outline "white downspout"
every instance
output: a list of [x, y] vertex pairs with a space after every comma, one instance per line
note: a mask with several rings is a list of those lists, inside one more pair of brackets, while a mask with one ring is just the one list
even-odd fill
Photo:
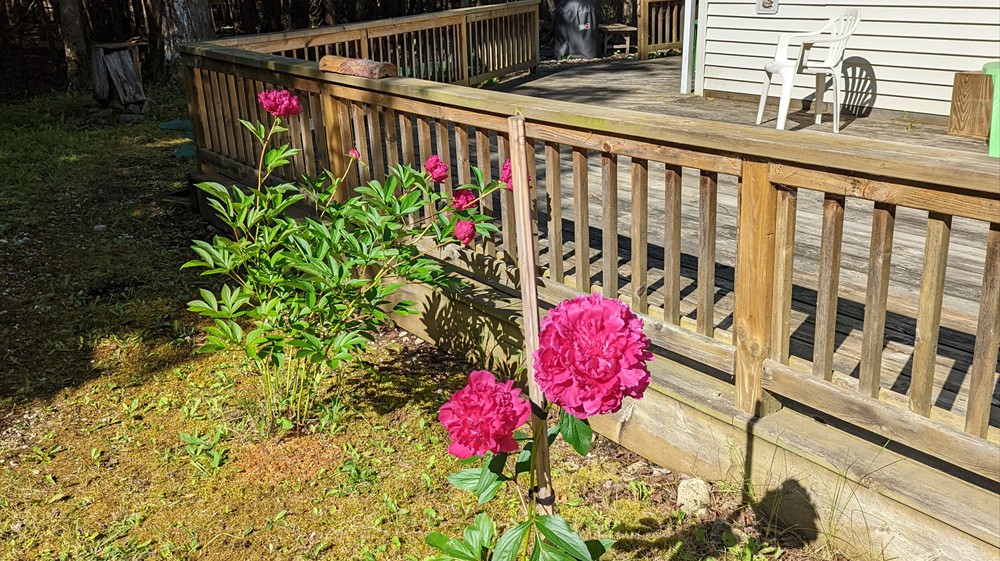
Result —
[[692, 85], [691, 68], [692, 64], [691, 55], [692, 39], [694, 24], [694, 4], [695, 0], [685, 0], [684, 9], [684, 18], [682, 36], [682, 61], [680, 93], [686, 94], [691, 92]]

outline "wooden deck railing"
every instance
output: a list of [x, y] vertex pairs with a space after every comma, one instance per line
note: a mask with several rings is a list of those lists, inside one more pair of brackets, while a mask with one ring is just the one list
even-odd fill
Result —
[[638, 58], [643, 61], [648, 57], [649, 53], [662, 50], [682, 48], [684, 16], [684, 0], [641, 0], [637, 16], [638, 38]]
[[459, 9], [405, 17], [287, 32], [238, 37], [215, 41], [217, 45], [317, 62], [326, 55], [368, 59], [395, 64], [401, 76], [454, 84], [473, 85], [501, 76], [535, 68], [539, 61], [538, 24], [538, 0], [523, 0], [505, 4]]
[[[239, 179], [251, 176], [255, 157], [253, 145], [237, 118], [261, 119], [252, 95], [263, 88], [286, 87], [301, 97], [304, 112], [290, 121], [290, 136], [305, 151], [294, 159], [291, 175], [341, 168], [346, 150], [356, 146], [370, 165], [354, 181], [378, 177], [394, 162], [417, 164], [436, 152], [455, 172], [442, 189], [469, 181], [472, 164], [494, 179], [511, 152], [507, 117], [523, 114], [528, 138], [526, 158], [533, 176], [543, 278], [540, 294], [550, 301], [596, 289], [627, 301], [647, 318], [647, 332], [661, 352], [702, 364], [706, 372], [734, 381], [735, 403], [748, 414], [762, 415], [782, 401], [797, 403], [998, 482], [997, 405], [992, 403], [1000, 343], [1000, 170], [985, 156], [833, 135], [795, 133], [546, 100], [405, 78], [374, 80], [320, 73], [316, 63], [207, 43], [182, 46], [201, 167]], [[935, 368], [942, 313], [952, 318], [942, 298], [952, 220], [973, 233], [987, 251], [974, 272], [981, 280], [978, 314], [970, 328], [974, 335], [965, 418], [933, 406], [932, 391], [960, 393], [949, 372]], [[926, 242], [915, 322], [911, 383], [907, 398], [881, 380], [895, 217], [901, 212], [926, 214], [926, 233], [906, 231], [900, 235]], [[835, 367], [838, 309], [847, 299], [839, 277], [846, 205], [860, 210], [871, 224], [869, 270], [864, 302], [863, 348], [858, 381]], [[792, 293], [803, 289], [796, 263], [797, 201], [820, 197], [822, 222], [814, 225], [820, 240], [814, 272], [812, 360], [790, 360]], [[484, 255], [516, 260], [512, 193], [502, 190], [482, 206], [499, 223], [502, 233], [477, 249]], [[721, 198], [738, 200], [736, 217], [718, 213]], [[697, 228], [697, 242], [692, 246], [682, 238], [681, 226]], [[729, 310], [717, 299], [728, 290], [736, 296]], [[716, 252], [735, 246], [735, 259]], [[696, 293], [692, 310], [687, 295]], [[728, 268], [732, 277], [716, 277]]]

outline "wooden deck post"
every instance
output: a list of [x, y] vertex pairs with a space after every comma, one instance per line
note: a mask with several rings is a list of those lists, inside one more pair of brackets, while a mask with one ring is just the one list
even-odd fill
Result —
[[526, 148], [525, 122], [522, 116], [509, 117], [510, 152], [514, 209], [516, 220], [515, 236], [518, 247], [518, 259], [523, 316], [522, 323], [524, 338], [525, 368], [532, 413], [531, 420], [536, 479], [536, 487], [533, 491], [538, 513], [544, 515], [553, 513], [555, 496], [552, 488], [547, 430], [546, 398], [534, 380], [533, 357], [539, 345], [539, 310], [537, 290], [535, 238], [533, 232], [531, 205], [531, 194], [529, 190]]
[[645, 60], [648, 58], [649, 38], [649, 0], [640, 0], [638, 8], [637, 19], [637, 56], [638, 60]]
[[745, 159], [742, 166], [742, 179], [738, 194], [738, 227], [734, 322], [736, 406], [745, 412], [754, 415], [763, 415], [764, 393], [762, 387], [763, 361], [771, 355], [775, 266], [775, 235], [777, 200], [777, 189], [770, 183], [768, 162]]

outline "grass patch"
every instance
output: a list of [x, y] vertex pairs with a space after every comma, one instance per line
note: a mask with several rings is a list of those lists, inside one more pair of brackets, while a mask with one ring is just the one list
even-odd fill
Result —
[[[194, 352], [203, 340], [201, 319], [185, 311], [185, 303], [213, 282], [179, 266], [192, 257], [190, 239], [211, 236], [205, 225], [182, 201], [169, 196], [183, 188], [192, 163], [172, 156], [182, 139], [156, 125], [185, 114], [182, 89], [175, 85], [153, 89], [154, 111], [146, 123], [110, 128], [88, 125], [89, 98], [54, 94], [0, 109], [0, 274], [4, 277], [0, 305], [0, 560], [53, 559], [245, 559], [420, 560], [431, 552], [422, 539], [430, 531], [456, 534], [478, 513], [473, 497], [450, 487], [444, 479], [459, 466], [446, 452], [445, 430], [436, 421], [437, 408], [462, 384], [472, 366], [397, 330], [388, 330], [344, 375], [344, 387], [322, 395], [320, 423], [312, 434], [261, 437], [256, 381], [240, 364]], [[774, 560], [774, 552], [745, 557], [746, 548], [766, 541], [786, 547], [782, 559], [809, 559], [810, 554], [750, 523], [736, 523], [739, 504], [724, 505], [698, 521], [674, 513], [677, 476], [604, 441], [584, 460], [563, 446], [554, 447], [555, 482], [563, 515], [586, 536], [620, 539], [608, 560]], [[502, 527], [513, 521], [520, 504], [517, 496], [503, 494], [488, 507]]]

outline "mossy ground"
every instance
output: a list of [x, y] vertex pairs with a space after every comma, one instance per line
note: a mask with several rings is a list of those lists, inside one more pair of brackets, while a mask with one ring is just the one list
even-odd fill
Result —
[[[191, 163], [172, 156], [181, 139], [156, 124], [184, 115], [183, 93], [176, 85], [154, 89], [154, 112], [145, 123], [118, 127], [87, 125], [89, 99], [80, 95], [50, 95], [19, 105], [0, 105], [0, 325], [0, 559], [243, 559], [420, 560], [430, 553], [422, 537], [432, 530], [455, 535], [478, 511], [472, 497], [449, 486], [444, 477], [460, 466], [446, 452], [445, 434], [436, 420], [436, 410], [473, 367], [396, 330], [388, 330], [322, 399], [322, 427], [308, 434], [263, 435], [256, 421], [256, 380], [230, 357], [197, 354], [203, 323], [185, 310], [185, 303], [213, 281], [179, 268], [190, 257], [190, 239], [212, 235], [183, 200], [169, 196], [183, 188]], [[738, 556], [763, 540], [786, 547], [783, 559], [813, 559], [806, 550], [789, 546], [790, 535], [764, 536], [733, 495], [720, 494], [708, 518], [686, 521], [673, 510], [678, 475], [653, 467], [608, 442], [599, 440], [590, 458], [577, 458], [564, 446], [555, 446], [555, 479], [563, 515], [587, 537], [618, 538], [609, 560], [752, 559]], [[488, 507], [501, 526], [510, 525], [521, 508], [517, 495], [503, 494]], [[733, 533], [745, 540], [730, 551]]]

